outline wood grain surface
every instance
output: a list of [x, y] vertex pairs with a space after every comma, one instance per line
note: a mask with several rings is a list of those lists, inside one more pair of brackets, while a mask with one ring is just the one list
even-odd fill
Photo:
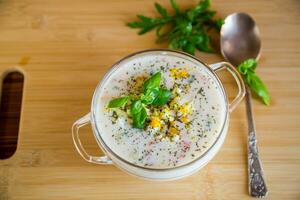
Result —
[[[119, 59], [133, 52], [149, 48], [164, 48], [166, 44], [154, 44], [155, 32], [141, 37], [136, 35], [136, 31], [124, 26], [125, 22], [135, 19], [135, 13], [155, 14], [152, 0], [91, 0], [87, 1], [71, 0], [0, 0], [0, 75], [11, 70], [21, 70], [25, 77], [23, 100], [18, 144], [16, 153], [9, 159], [0, 161], [0, 200], [15, 199], [25, 200], [56, 199], [167, 199], [177, 200], [182, 199], [250, 199], [247, 190], [246, 128], [245, 107], [242, 103], [231, 116], [230, 129], [224, 145], [215, 158], [201, 171], [187, 178], [171, 182], [149, 182], [132, 177], [113, 166], [103, 166], [90, 164], [81, 159], [74, 147], [71, 136], [71, 127], [73, 122], [88, 112], [93, 92], [98, 82], [111, 65]], [[261, 156], [270, 192], [267, 199], [300, 199], [300, 42], [300, 4], [298, 0], [275, 1], [261, 0], [244, 1], [236, 0], [214, 0], [212, 7], [223, 17], [231, 13], [239, 11], [250, 13], [256, 20], [260, 28], [262, 39], [262, 54], [257, 71], [269, 87], [273, 102], [268, 108], [255, 99], [254, 110]], [[82, 131], [83, 144], [91, 154], [97, 155], [101, 154], [94, 141], [90, 127], [85, 127]], [[197, 52], [197, 56], [208, 64], [223, 60], [220, 54], [206, 54]], [[230, 97], [234, 96], [234, 82], [225, 74], [223, 78]], [[178, 0], [181, 6], [188, 7], [194, 5], [197, 1]], [[170, 7], [167, 0], [160, 0], [162, 4]]]

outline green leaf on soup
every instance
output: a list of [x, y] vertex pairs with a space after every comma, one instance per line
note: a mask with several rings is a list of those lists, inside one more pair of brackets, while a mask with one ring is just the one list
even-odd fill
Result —
[[135, 115], [135, 114], [140, 112], [143, 107], [143, 105], [140, 100], [135, 100], [137, 101], [133, 101], [133, 104], [132, 102], [130, 112], [132, 116]]
[[131, 109], [131, 113], [133, 122], [133, 126], [134, 128], [138, 128], [140, 129], [144, 128], [145, 124], [146, 121], [148, 116], [147, 117], [147, 112], [143, 105], [140, 101], [136, 101], [132, 106]]
[[146, 105], [152, 104], [152, 103], [156, 98], [159, 92], [159, 89], [158, 88], [154, 88], [146, 90], [146, 92], [140, 96], [142, 97], [140, 98], [142, 103]]
[[149, 78], [149, 79], [145, 81], [143, 87], [143, 91], [145, 92], [149, 89], [158, 88], [160, 85], [161, 78], [161, 74], [162, 73], [158, 72], [156, 73]]
[[166, 89], [161, 89], [163, 88], [159, 89], [159, 90], [158, 94], [156, 98], [153, 102], [152, 104], [156, 106], [158, 106], [165, 105], [169, 100], [172, 95], [171, 91], [170, 91]]
[[129, 97], [127, 96], [122, 97], [116, 98], [112, 100], [108, 103], [108, 108], [117, 108], [125, 106], [129, 99]]

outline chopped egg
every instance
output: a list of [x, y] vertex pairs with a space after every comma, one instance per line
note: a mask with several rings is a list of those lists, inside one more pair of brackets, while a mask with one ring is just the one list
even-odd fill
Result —
[[186, 115], [191, 113], [191, 107], [190, 103], [187, 103], [179, 107], [179, 111], [181, 115], [186, 116]]
[[151, 117], [150, 127], [151, 126], [153, 128], [159, 128], [160, 130], [161, 126], [161, 121], [159, 117]]
[[154, 113], [153, 111], [152, 116], [157, 117], [159, 116], [159, 114], [157, 110], [154, 110]]
[[176, 88], [175, 86], [173, 90], [173, 94], [175, 97], [179, 96], [182, 91], [181, 90], [177, 85]]
[[175, 121], [170, 121], [170, 126], [173, 127], [175, 126]]
[[181, 119], [184, 124], [187, 124], [189, 121], [187, 117], [186, 116]]
[[170, 103], [170, 107], [173, 109], [177, 109], [178, 107], [178, 99], [179, 101], [178, 97], [175, 97]]
[[179, 78], [185, 78], [189, 77], [189, 74], [185, 68], [184, 68], [180, 70], [178, 74]]
[[170, 136], [177, 135], [178, 134], [178, 130], [174, 127], [171, 127], [169, 130], [169, 134]]
[[171, 75], [173, 78], [177, 78], [178, 70], [177, 68], [172, 68], [170, 71]]
[[170, 116], [168, 120], [171, 122], [173, 122], [175, 120], [173, 116]]
[[169, 119], [170, 115], [170, 109], [167, 107], [165, 107], [160, 113], [159, 117], [162, 119]]
[[186, 78], [190, 76], [186, 69], [184, 68], [172, 68], [170, 71], [171, 76], [175, 79], [182, 78]]
[[159, 134], [155, 136], [155, 139], [161, 140], [163, 137], [163, 135], [161, 134]]

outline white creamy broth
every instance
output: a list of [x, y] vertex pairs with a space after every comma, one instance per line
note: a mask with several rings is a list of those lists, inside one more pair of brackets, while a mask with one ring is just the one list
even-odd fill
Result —
[[[206, 152], [214, 143], [218, 137], [224, 123], [226, 113], [225, 99], [214, 76], [200, 63], [176, 56], [172, 55], [152, 54], [143, 54], [129, 59], [120, 63], [121, 67], [116, 68], [111, 74], [105, 82], [98, 96], [98, 100], [96, 116], [96, 124], [103, 140], [110, 149], [120, 157], [129, 162], [140, 166], [154, 168], [168, 168], [180, 166], [188, 163], [198, 158]], [[178, 131], [178, 135], [172, 139], [162, 139], [157, 137], [156, 130], [148, 126], [144, 129], [137, 129], [132, 127], [131, 120], [127, 115], [115, 109], [107, 109], [107, 105], [110, 100], [116, 97], [129, 94], [135, 89], [137, 77], [148, 77], [159, 71], [162, 73], [162, 85], [169, 89], [174, 88], [174, 84], [184, 87], [178, 89], [178, 104], [184, 104], [188, 101], [191, 106], [192, 111], [188, 116], [188, 126], [182, 122], [175, 122]], [[173, 68], [178, 69], [184, 69], [188, 72], [189, 76], [185, 78], [175, 79], [171, 72]], [[117, 119], [115, 116], [117, 112]]]

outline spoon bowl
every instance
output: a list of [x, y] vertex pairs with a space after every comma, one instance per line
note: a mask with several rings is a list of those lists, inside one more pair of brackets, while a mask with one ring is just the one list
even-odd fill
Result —
[[234, 13], [226, 17], [225, 22], [221, 29], [220, 36], [221, 34], [221, 52], [226, 59], [237, 67], [241, 62], [250, 58], [254, 58], [258, 60], [260, 55], [261, 43], [260, 37], [259, 30], [254, 21], [248, 14], [244, 13]]

